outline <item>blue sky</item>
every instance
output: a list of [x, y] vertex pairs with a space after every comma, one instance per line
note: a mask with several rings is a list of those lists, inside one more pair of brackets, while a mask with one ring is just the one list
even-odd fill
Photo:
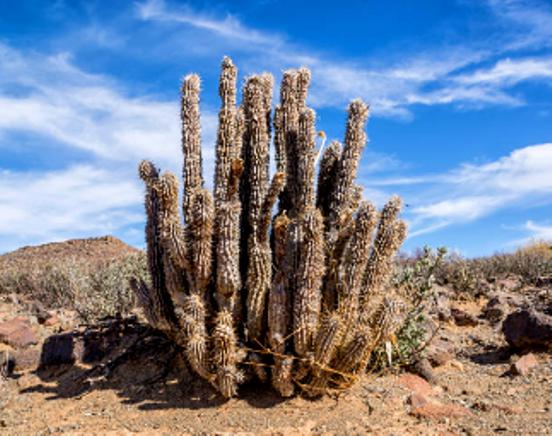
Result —
[[0, 253], [23, 245], [111, 233], [136, 246], [143, 246], [142, 186], [135, 173], [139, 159], [150, 158], [163, 168], [179, 172], [182, 160], [179, 149], [178, 91], [182, 75], [197, 71], [203, 79], [202, 108], [205, 169], [207, 181], [212, 177], [214, 139], [218, 106], [217, 81], [221, 56], [230, 55], [240, 70], [240, 79], [251, 73], [271, 71], [278, 81], [284, 69], [306, 65], [314, 74], [308, 103], [317, 111], [317, 128], [325, 131], [330, 139], [343, 137], [347, 101], [359, 96], [370, 104], [369, 142], [358, 174], [367, 198], [380, 205], [394, 192], [403, 196], [407, 205], [403, 214], [411, 229], [405, 250], [426, 244], [447, 246], [469, 257], [512, 249], [532, 238], [552, 238], [552, 2], [545, 0], [499, 0], [302, 2], [278, 0], [221, 2], [160, 0], [124, 1], [73, 1], [5, 0], [0, 5]]

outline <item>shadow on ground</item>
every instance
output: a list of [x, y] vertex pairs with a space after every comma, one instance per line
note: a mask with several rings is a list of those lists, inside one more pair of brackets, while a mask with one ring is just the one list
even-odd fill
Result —
[[[52, 336], [43, 344], [40, 367], [35, 371], [42, 383], [21, 390], [21, 394], [36, 392], [52, 394], [46, 399], [77, 398], [95, 390], [114, 390], [125, 404], [137, 404], [141, 410], [153, 410], [177, 408], [200, 409], [220, 406], [226, 402], [207, 382], [191, 373], [181, 356], [181, 350], [160, 332], [140, 323], [135, 318], [121, 319], [113, 318], [104, 320], [98, 325], [81, 331]], [[258, 383], [248, 383], [241, 388], [240, 398], [255, 408], [269, 408], [279, 403], [283, 400], [275, 391]]]

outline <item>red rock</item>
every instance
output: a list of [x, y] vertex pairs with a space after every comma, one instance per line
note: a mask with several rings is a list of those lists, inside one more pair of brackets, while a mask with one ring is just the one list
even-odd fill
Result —
[[414, 393], [424, 396], [430, 396], [433, 394], [433, 390], [431, 386], [427, 381], [417, 375], [406, 373], [400, 376], [398, 380], [398, 384], [403, 387], [410, 390]]
[[30, 345], [38, 343], [38, 339], [35, 333], [31, 327], [27, 319], [23, 317], [18, 317], [1, 323], [0, 324], [0, 341], [8, 344], [16, 348], [24, 348]]
[[434, 401], [429, 401], [418, 407], [413, 408], [410, 413], [415, 416], [431, 419], [438, 419], [468, 416], [472, 414], [468, 409], [462, 406], [451, 404], [444, 404]]
[[528, 375], [531, 370], [538, 365], [538, 361], [532, 352], [523, 356], [519, 359], [511, 366], [511, 370], [513, 374], [524, 376]]
[[408, 403], [413, 407], [411, 408], [418, 408], [424, 405], [428, 402], [428, 399], [424, 396], [420, 394], [414, 393], [413, 392], [408, 399]]

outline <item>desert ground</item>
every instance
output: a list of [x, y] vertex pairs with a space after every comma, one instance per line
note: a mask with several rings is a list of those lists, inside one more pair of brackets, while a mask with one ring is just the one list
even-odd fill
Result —
[[[543, 280], [541, 286], [522, 286], [516, 277], [493, 281], [483, 293], [465, 296], [437, 283], [434, 288], [438, 303], [429, 309], [427, 322], [430, 338], [417, 365], [391, 367], [367, 374], [352, 388], [311, 400], [299, 395], [285, 401], [267, 386], [254, 381], [242, 387], [239, 398], [225, 400], [205, 383], [191, 374], [174, 346], [160, 333], [147, 326], [138, 311], [84, 324], [74, 310], [34, 299], [23, 293], [0, 293], [0, 355], [2, 367], [0, 382], [0, 434], [248, 434], [278, 435], [339, 434], [433, 434], [437, 435], [534, 434], [552, 434], [552, 356], [546, 346], [514, 347], [506, 341], [501, 323], [509, 313], [537, 306], [546, 322], [552, 296], [551, 284]], [[113, 238], [95, 240], [82, 250], [82, 243], [48, 245], [34, 250], [3, 256], [4, 264], [51, 257], [81, 256], [101, 252], [113, 259], [134, 251]]]

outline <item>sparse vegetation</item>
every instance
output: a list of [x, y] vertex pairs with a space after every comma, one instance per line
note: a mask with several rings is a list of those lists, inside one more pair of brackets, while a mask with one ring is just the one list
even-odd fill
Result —
[[428, 310], [434, 296], [435, 271], [442, 265], [446, 254], [446, 248], [441, 248], [434, 250], [429, 247], [425, 247], [410, 258], [404, 257], [398, 260], [395, 265], [395, 272], [392, 280], [392, 284], [398, 294], [409, 300], [408, 309], [403, 323], [394, 336], [376, 349], [373, 354], [371, 362], [372, 369], [391, 366], [395, 367], [412, 364], [417, 358], [428, 340], [427, 322]]
[[456, 255], [449, 255], [436, 271], [437, 282], [448, 285], [457, 292], [466, 296], [476, 297], [486, 293], [490, 289], [490, 285], [501, 279], [514, 278], [518, 280], [520, 285], [539, 286], [543, 279], [552, 275], [552, 243], [545, 241], [536, 241], [527, 244], [511, 253], [499, 253], [491, 256], [469, 259]]
[[[118, 313], [125, 315], [134, 307], [135, 297], [129, 285], [130, 277], [139, 277], [148, 280], [145, 253], [133, 249], [111, 238], [102, 238], [115, 246], [109, 251], [100, 240], [99, 247], [91, 248], [97, 240], [81, 241], [72, 241], [40, 247], [29, 247], [0, 258], [0, 293], [7, 294], [13, 293], [26, 296], [41, 303], [48, 308], [63, 308], [75, 310], [83, 322], [90, 322], [106, 316], [112, 316]], [[52, 251], [57, 253], [52, 257]]]

